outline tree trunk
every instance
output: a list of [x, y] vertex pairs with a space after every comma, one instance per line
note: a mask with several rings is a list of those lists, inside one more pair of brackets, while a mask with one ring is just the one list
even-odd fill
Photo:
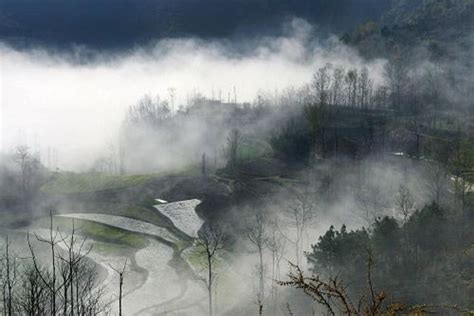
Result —
[[7, 298], [7, 302], [8, 316], [12, 316], [12, 289], [11, 276], [10, 265], [9, 248], [9, 244], [8, 235], [6, 238], [6, 258], [7, 278], [7, 293], [8, 297]]
[[259, 247], [259, 261], [260, 265], [259, 270], [259, 300], [262, 301], [263, 301], [264, 295], [264, 276], [263, 257], [263, 251], [262, 247]]
[[119, 278], [119, 316], [122, 316], [122, 298], [123, 280], [123, 273], [120, 273]]
[[209, 311], [209, 315], [211, 316], [213, 315], [212, 300], [212, 281], [213, 283], [212, 276], [212, 259], [210, 254], [209, 253], [207, 257], [208, 261], [208, 299]]

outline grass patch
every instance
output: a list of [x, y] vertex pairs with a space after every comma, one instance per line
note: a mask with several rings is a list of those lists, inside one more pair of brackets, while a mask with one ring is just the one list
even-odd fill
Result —
[[[105, 202], [97, 203], [89, 203], [85, 202], [87, 203], [82, 204], [81, 212], [121, 216], [139, 220], [148, 222], [161, 227], [172, 227], [172, 223], [164, 216], [159, 214], [158, 211], [153, 208], [137, 205], [130, 205], [118, 203], [109, 203]], [[64, 209], [62, 212], [67, 213]], [[157, 202], [153, 200], [155, 205]]]
[[[89, 238], [93, 240], [104, 244], [108, 244], [109, 250], [113, 248], [116, 249], [123, 249], [127, 248], [136, 249], [140, 249], [146, 247], [148, 243], [147, 239], [139, 234], [134, 233], [118, 228], [90, 221], [79, 219], [74, 219], [74, 224], [78, 234]], [[55, 217], [53, 225], [60, 231], [67, 233], [72, 230], [72, 218]], [[49, 228], [49, 217], [44, 217], [38, 222], [38, 226], [45, 228]], [[105, 250], [106, 246], [102, 245]]]
[[107, 190], [124, 188], [143, 185], [153, 179], [164, 177], [177, 176], [194, 176], [199, 175], [201, 171], [200, 166], [194, 165], [190, 165], [179, 169], [163, 171], [158, 173], [135, 175], [109, 175], [104, 173], [92, 172], [78, 173], [69, 171], [54, 173], [49, 180], [41, 188], [41, 192], [52, 194], [62, 194], [85, 193]]
[[206, 261], [206, 257], [203, 253], [198, 247], [194, 246], [192, 246], [192, 247], [184, 251], [182, 254], [183, 260], [184, 258], [193, 269], [198, 271], [202, 269], [207, 264]]
[[31, 212], [19, 212], [10, 210], [0, 211], [0, 226], [11, 227], [9, 228], [22, 227], [28, 225], [34, 220], [35, 215], [30, 213]]
[[60, 173], [54, 174], [50, 180], [41, 187], [41, 190], [46, 193], [57, 194], [65, 194], [89, 192], [130, 187], [141, 185], [152, 179], [153, 175], [138, 175], [116, 176], [112, 176], [100, 173], [85, 173], [61, 172]]
[[138, 249], [133, 249], [129, 247], [120, 244], [95, 241], [93, 245], [94, 250], [103, 254], [110, 255], [122, 255], [126, 256], [130, 254], [131, 251], [135, 251]]
[[272, 151], [271, 146], [266, 142], [261, 140], [253, 139], [247, 139], [240, 145], [238, 154], [240, 159], [244, 161], [251, 161], [263, 157], [271, 155]]
[[258, 178], [258, 180], [268, 181], [277, 184], [277, 185], [286, 186], [288, 187], [293, 185], [296, 184], [300, 183], [300, 181], [293, 179], [288, 178], [279, 176], [272, 176], [274, 177]]
[[[197, 246], [192, 246], [192, 247], [183, 252], [182, 256], [195, 271], [199, 271], [207, 267], [207, 257], [202, 248]], [[217, 270], [221, 267], [226, 265], [229, 258], [227, 251], [222, 251], [214, 256], [214, 266]]]

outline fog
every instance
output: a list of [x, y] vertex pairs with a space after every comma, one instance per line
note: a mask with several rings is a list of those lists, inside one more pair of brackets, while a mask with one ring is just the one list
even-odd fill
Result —
[[[450, 49], [460, 54], [444, 54], [436, 42], [403, 47], [404, 39], [418, 40], [427, 24], [421, 17], [419, 38], [411, 33], [414, 26], [369, 22], [343, 36], [327, 34], [305, 20], [295, 17], [269, 33], [253, 32], [233, 42], [235, 38], [208, 39], [196, 37], [156, 38], [142, 45], [96, 50], [98, 46], [35, 46], [33, 39], [23, 46], [0, 43], [0, 237], [0, 279], [3, 297], [0, 307], [7, 316], [33, 308], [33, 314], [74, 314], [82, 294], [91, 315], [121, 314], [123, 295], [124, 315], [271, 315], [348, 314], [352, 315], [419, 314], [452, 306], [470, 308], [472, 302], [472, 266], [474, 203], [474, 115], [472, 103], [471, 45], [467, 36], [465, 54], [454, 44]], [[28, 287], [43, 289], [31, 307], [21, 304], [33, 297]], [[26, 259], [17, 267], [16, 258]], [[9, 273], [18, 267], [19, 276]]]
[[[42, 49], [17, 51], [5, 45], [1, 46], [1, 112], [2, 116], [1, 135], [3, 151], [10, 151], [15, 144], [24, 143], [45, 155], [49, 147], [58, 151], [59, 168], [77, 170], [89, 167], [85, 162], [93, 160], [107, 143], [115, 137], [126, 108], [147, 93], [160, 95], [162, 99], [169, 98], [169, 88], [175, 88], [176, 104], [185, 105], [192, 94], [200, 93], [209, 98], [227, 100], [237, 98], [237, 102], [252, 102], [260, 90], [275, 92], [291, 86], [298, 87], [310, 81], [315, 69], [329, 62], [339, 65], [357, 67], [366, 63], [353, 50], [343, 45], [334, 37], [319, 39], [316, 29], [303, 20], [296, 19], [284, 26], [286, 37], [266, 37], [248, 44], [251, 48], [244, 54], [234, 52], [225, 42], [200, 40], [191, 38], [161, 40], [145, 48], [136, 47], [127, 53], [116, 55], [89, 51], [80, 47], [70, 53], [56, 53]], [[383, 65], [383, 60], [374, 60], [367, 64], [375, 78], [380, 78]]]

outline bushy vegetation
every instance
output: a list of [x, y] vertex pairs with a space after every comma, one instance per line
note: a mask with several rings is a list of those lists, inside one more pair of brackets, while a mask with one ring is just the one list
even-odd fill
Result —
[[350, 292], [356, 296], [361, 296], [365, 293], [367, 284], [367, 269], [368, 251], [373, 257], [372, 276], [374, 284], [403, 302], [415, 305], [433, 301], [448, 305], [473, 306], [474, 282], [473, 258], [471, 253], [473, 230], [473, 218], [454, 216], [434, 203], [412, 213], [407, 222], [403, 223], [392, 217], [378, 218], [371, 228], [348, 231], [344, 225], [339, 231], [332, 227], [312, 246], [312, 251], [307, 254], [313, 273], [337, 276], [344, 281]]

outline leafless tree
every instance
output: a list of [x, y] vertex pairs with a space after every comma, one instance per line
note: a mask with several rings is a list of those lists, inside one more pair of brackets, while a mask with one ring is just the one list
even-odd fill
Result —
[[403, 249], [404, 262], [407, 263], [408, 255], [408, 235], [407, 224], [408, 220], [412, 213], [414, 209], [414, 203], [413, 198], [408, 188], [404, 185], [400, 185], [396, 198], [396, 202], [398, 209], [402, 216], [403, 238]]
[[323, 67], [319, 68], [317, 72], [313, 76], [312, 82], [312, 86], [314, 93], [315, 102], [320, 106], [325, 106], [329, 104], [330, 100], [330, 88], [331, 82], [330, 71], [332, 65], [328, 64]]
[[246, 234], [247, 238], [253, 246], [257, 252], [259, 261], [258, 266], [258, 299], [261, 303], [264, 299], [265, 294], [264, 277], [265, 276], [263, 251], [268, 247], [270, 240], [267, 231], [267, 227], [268, 223], [264, 213], [262, 210], [257, 210], [251, 218], [251, 222], [249, 224], [247, 228]]
[[328, 116], [328, 106], [331, 100], [330, 88], [331, 86], [331, 80], [330, 73], [331, 65], [329, 64], [321, 68], [314, 74], [311, 86], [313, 95], [313, 103], [306, 105], [305, 111], [312, 130], [313, 138], [314, 153], [316, 154], [316, 150], [318, 137], [322, 156], [325, 157], [326, 149], [325, 147], [326, 143], [326, 132]]
[[54, 230], [53, 225], [53, 214], [50, 210], [50, 223], [49, 234], [48, 238], [44, 238], [39, 236], [35, 234], [36, 240], [47, 245], [50, 250], [50, 257], [51, 273], [45, 274], [39, 262], [32, 244], [29, 232], [27, 235], [27, 240], [31, 255], [34, 267], [40, 278], [45, 286], [47, 287], [50, 294], [50, 309], [52, 314], [56, 315], [58, 311], [57, 308], [57, 297], [59, 292], [64, 285], [64, 283], [60, 284], [57, 275], [57, 246], [61, 241], [58, 236], [58, 232]]
[[365, 219], [368, 225], [372, 225], [374, 221], [377, 217], [379, 212], [383, 210], [383, 208], [387, 206], [387, 202], [385, 198], [385, 195], [381, 188], [376, 184], [369, 181], [363, 185], [361, 185], [356, 195], [357, 200], [360, 205], [365, 212]]
[[391, 99], [391, 104], [394, 109], [398, 111], [402, 111], [403, 100], [405, 95], [408, 82], [409, 72], [408, 66], [404, 60], [399, 57], [390, 59], [385, 66], [384, 71], [384, 75], [385, 81], [389, 91]]
[[316, 206], [314, 198], [308, 190], [304, 190], [303, 192], [296, 192], [292, 203], [286, 211], [286, 218], [294, 229], [294, 233], [292, 237], [287, 234], [284, 234], [288, 241], [295, 245], [295, 258], [298, 266], [302, 264], [304, 238], [307, 228], [315, 220], [315, 208]]
[[[281, 261], [284, 255], [286, 247], [286, 239], [281, 233], [279, 226], [278, 220], [274, 219], [270, 225], [271, 231], [268, 246], [272, 254], [272, 289], [271, 294], [273, 302], [272, 305], [275, 309], [278, 305], [278, 288], [275, 282], [276, 280], [280, 279], [280, 269]], [[276, 312], [276, 310], [273, 311]]]
[[199, 237], [196, 241], [196, 245], [201, 255], [205, 256], [205, 268], [207, 272], [205, 277], [204, 275], [201, 279], [206, 285], [208, 293], [208, 301], [209, 315], [213, 316], [213, 287], [217, 275], [216, 266], [219, 254], [230, 245], [230, 240], [222, 229], [222, 227], [215, 224], [209, 223], [199, 232]]
[[341, 67], [336, 67], [333, 72], [332, 86], [331, 87], [332, 99], [331, 101], [334, 106], [340, 106], [344, 103], [343, 96], [344, 90], [343, 92], [344, 77], [345, 73], [345, 69]]
[[441, 78], [441, 72], [439, 68], [435, 66], [428, 66], [423, 76], [422, 81], [422, 94], [423, 100], [427, 107], [427, 109], [430, 113], [430, 123], [431, 127], [436, 128], [438, 120], [437, 113], [440, 109], [444, 100], [443, 99], [443, 92], [441, 92], [446, 90], [442, 83]]
[[357, 101], [357, 90], [358, 74], [358, 70], [356, 69], [352, 69], [347, 72], [345, 77], [344, 80], [346, 95], [346, 105], [350, 107], [356, 107]]
[[458, 207], [461, 212], [464, 212], [465, 204], [465, 199], [467, 191], [470, 188], [471, 184], [466, 178], [473, 172], [474, 168], [474, 154], [473, 143], [469, 141], [465, 140], [459, 140], [455, 145], [454, 150], [449, 160], [449, 167], [450, 171], [454, 178], [455, 203]]
[[168, 102], [162, 101], [158, 95], [153, 99], [150, 95], [146, 95], [139, 100], [137, 104], [130, 106], [129, 110], [127, 114], [127, 119], [126, 121], [130, 124], [143, 124], [150, 127], [155, 128], [159, 127], [164, 120], [169, 117], [170, 113]]
[[296, 265], [290, 263], [291, 268], [288, 275], [289, 279], [288, 281], [281, 281], [277, 283], [283, 286], [288, 286], [303, 290], [305, 294], [309, 296], [319, 304], [325, 307], [329, 315], [335, 316], [337, 311], [340, 309], [342, 314], [349, 315], [357, 315], [357, 311], [352, 302], [349, 298], [346, 289], [341, 281], [335, 278], [332, 278], [326, 281], [319, 277], [319, 276], [305, 277], [301, 269]]
[[121, 131], [118, 141], [118, 150], [117, 154], [118, 158], [118, 171], [120, 175], [125, 175], [126, 171], [127, 157], [127, 149], [124, 131]]
[[206, 155], [204, 152], [202, 155], [201, 169], [201, 173], [204, 177], [206, 174]]
[[15, 148], [15, 152], [13, 157], [15, 162], [19, 165], [21, 174], [21, 191], [25, 208], [27, 208], [28, 204], [29, 196], [31, 192], [31, 188], [38, 166], [39, 162], [37, 158], [32, 155], [28, 146], [24, 145], [20, 145]]
[[169, 100], [170, 108], [170, 112], [172, 116], [175, 112], [176, 93], [176, 88], [171, 87], [169, 88], [168, 89]]
[[2, 272], [1, 276], [3, 293], [3, 302], [4, 314], [9, 316], [14, 315], [14, 293], [13, 289], [18, 280], [18, 276], [17, 271], [18, 266], [15, 257], [11, 255], [10, 246], [10, 242], [7, 235], [5, 239], [5, 251], [4, 255], [2, 259]]
[[[58, 253], [58, 257], [60, 261], [59, 270], [62, 278], [63, 290], [63, 308], [64, 314], [69, 314], [73, 316], [77, 309], [75, 304], [78, 304], [78, 300], [80, 280], [84, 273], [81, 268], [85, 268], [83, 262], [92, 249], [92, 246], [86, 247], [87, 238], [77, 239], [76, 234], [75, 223], [72, 219], [72, 228], [70, 236], [64, 236], [60, 234], [61, 243], [66, 254]], [[91, 294], [83, 292], [81, 295], [86, 296], [84, 295]]]
[[49, 237], [41, 237], [35, 234], [36, 241], [47, 245], [50, 249], [50, 259], [47, 266], [41, 264], [29, 234], [27, 234], [27, 240], [32, 258], [22, 258], [23, 264], [17, 266], [16, 261], [17, 257], [10, 254], [10, 244], [7, 239], [4, 258], [2, 260], [2, 272], [1, 276], [3, 295], [4, 315], [30, 315], [37, 316], [49, 314], [54, 315], [75, 315], [79, 316], [105, 314], [108, 310], [108, 306], [102, 303], [103, 287], [97, 285], [97, 270], [92, 263], [87, 262], [86, 257], [91, 248], [85, 246], [85, 238], [81, 240], [77, 237], [74, 225], [70, 235], [66, 237], [61, 235], [58, 230], [53, 230], [53, 216], [51, 211]]
[[[37, 316], [50, 314], [48, 303], [50, 300], [48, 290], [45, 284], [41, 279], [34, 266], [29, 262], [24, 264], [21, 273], [21, 284], [17, 290], [16, 309], [23, 312], [27, 315]], [[41, 274], [49, 280], [50, 277], [47, 271], [43, 268], [41, 268]]]
[[446, 181], [447, 177], [446, 170], [442, 164], [437, 162], [430, 162], [428, 168], [428, 175], [427, 186], [430, 191], [432, 196], [432, 200], [436, 202], [436, 204], [440, 205], [442, 194], [445, 190]]
[[306, 277], [301, 269], [296, 265], [290, 263], [290, 271], [288, 275], [289, 280], [285, 281], [279, 281], [278, 284], [282, 286], [287, 286], [302, 290], [302, 291], [325, 309], [329, 315], [370, 316], [397, 315], [401, 314], [406, 315], [415, 315], [438, 314], [434, 311], [447, 310], [455, 311], [466, 315], [470, 312], [456, 306], [440, 306], [420, 305], [412, 306], [398, 302], [386, 303], [389, 296], [383, 291], [376, 291], [373, 284], [371, 274], [373, 261], [370, 251], [367, 266], [367, 281], [368, 293], [359, 298], [356, 305], [348, 292], [346, 287], [343, 282], [337, 278], [333, 278], [325, 279], [319, 276]]
[[[50, 211], [50, 219], [49, 236], [45, 238], [35, 234], [35, 238], [39, 242], [47, 245], [50, 250], [50, 270], [44, 269], [37, 258], [36, 253], [29, 234], [27, 236], [28, 245], [31, 253], [32, 265], [36, 272], [36, 277], [42, 282], [42, 286], [46, 287], [50, 301], [49, 309], [53, 315], [58, 314], [61, 308], [63, 314], [74, 315], [74, 314], [83, 315], [82, 311], [89, 310], [101, 310], [105, 308], [100, 301], [102, 294], [100, 289], [93, 289], [93, 283], [96, 278], [93, 269], [88, 269], [84, 262], [86, 257], [92, 248], [86, 246], [86, 239], [79, 240], [76, 236], [76, 230], [73, 220], [71, 235], [66, 237], [59, 233], [59, 229], [54, 230], [53, 223], [53, 215]], [[80, 304], [88, 299], [90, 305]], [[60, 245], [66, 250], [61, 252]], [[84, 287], [85, 281], [87, 280], [88, 286]], [[87, 293], [85, 289], [89, 290]]]
[[122, 316], [122, 306], [123, 290], [124, 276], [126, 271], [127, 260], [125, 260], [122, 268], [118, 269], [109, 265], [111, 269], [115, 271], [118, 274], [119, 278], [119, 296], [118, 300], [119, 304], [119, 316]]
[[31, 157], [30, 156], [29, 148], [25, 145], [21, 145], [16, 147], [15, 152], [14, 159], [16, 163], [20, 166], [21, 172], [21, 176], [22, 190], [23, 194], [26, 194], [29, 182], [29, 171], [30, 167], [29, 165]]
[[372, 82], [369, 76], [369, 72], [367, 67], [363, 67], [361, 71], [360, 70], [359, 80], [357, 81], [358, 89], [358, 106], [363, 109], [368, 108], [369, 105], [372, 92]]
[[396, 203], [399, 210], [403, 218], [403, 224], [405, 225], [407, 222], [414, 208], [414, 203], [412, 195], [408, 188], [404, 185], [400, 185], [398, 191], [398, 193], [396, 197]]
[[385, 108], [389, 103], [389, 94], [388, 87], [386, 86], [378, 86], [375, 90], [373, 97], [372, 103], [375, 108]]
[[237, 129], [232, 129], [229, 134], [226, 145], [224, 151], [225, 155], [227, 159], [227, 164], [231, 171], [235, 174], [236, 170], [237, 171], [239, 148], [241, 144], [241, 134], [239, 130]]

